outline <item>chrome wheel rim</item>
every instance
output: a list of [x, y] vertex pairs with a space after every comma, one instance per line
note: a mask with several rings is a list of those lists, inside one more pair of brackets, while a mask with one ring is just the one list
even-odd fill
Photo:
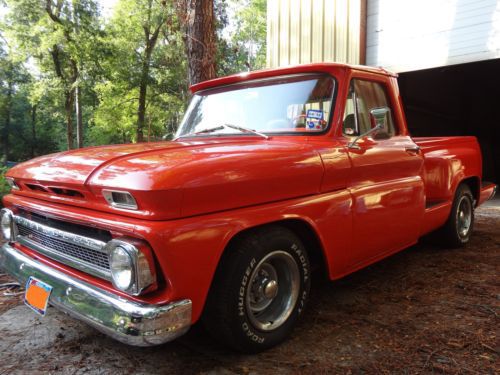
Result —
[[265, 331], [270, 331], [275, 329], [282, 325], [290, 316], [294, 309], [298, 299], [300, 286], [300, 274], [298, 265], [292, 255], [284, 251], [275, 251], [266, 255], [255, 268], [252, 273], [246, 291], [246, 305], [249, 319], [254, 326], [259, 329]]
[[459, 201], [456, 219], [458, 233], [461, 238], [465, 238], [468, 234], [471, 226], [472, 220], [472, 204], [470, 200], [467, 196], [463, 196]]

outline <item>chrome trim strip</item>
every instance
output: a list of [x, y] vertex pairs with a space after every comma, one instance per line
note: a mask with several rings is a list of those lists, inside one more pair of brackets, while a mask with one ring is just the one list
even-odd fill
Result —
[[498, 190], [498, 185], [495, 185], [491, 194], [489, 198], [488, 199], [488, 200], [492, 200], [495, 196]]
[[45, 235], [67, 242], [71, 243], [78, 246], [82, 246], [99, 252], [106, 253], [104, 249], [103, 249], [106, 243], [102, 241], [72, 233], [53, 228], [22, 217], [15, 215], [14, 219], [16, 223], [27, 227], [30, 229], [43, 233]]
[[131, 301], [72, 277], [31, 258], [8, 244], [4, 244], [0, 250], [0, 267], [24, 285], [29, 277], [33, 276], [45, 282], [53, 287], [49, 302], [53, 306], [86, 323], [117, 340], [130, 345], [141, 346], [150, 346], [157, 345], [170, 341], [187, 332], [191, 324], [192, 304], [191, 300], [186, 299], [162, 305], [153, 305]]

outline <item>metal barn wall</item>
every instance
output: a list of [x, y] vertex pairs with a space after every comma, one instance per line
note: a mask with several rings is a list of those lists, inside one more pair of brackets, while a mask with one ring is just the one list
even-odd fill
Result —
[[360, 64], [360, 45], [362, 44], [361, 23], [362, 6], [365, 0], [268, 0], [267, 45], [267, 67], [274, 67], [313, 62], [336, 62]]
[[394, 71], [401, 72], [496, 58], [500, 58], [500, 0], [367, 0], [367, 40], [366, 61], [367, 65], [382, 66]]

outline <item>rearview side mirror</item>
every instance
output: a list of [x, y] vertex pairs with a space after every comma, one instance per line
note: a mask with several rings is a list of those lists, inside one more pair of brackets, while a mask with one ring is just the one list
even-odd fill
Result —
[[370, 122], [372, 129], [379, 125], [381, 126], [382, 131], [383, 131], [387, 132], [388, 126], [387, 127], [389, 117], [391, 114], [391, 110], [387, 107], [379, 107], [381, 108], [376, 108], [370, 109]]
[[358, 149], [360, 148], [357, 142], [362, 138], [373, 134], [373, 139], [386, 139], [390, 137], [388, 130], [388, 121], [390, 114], [390, 109], [387, 107], [381, 107], [377, 108], [370, 109], [369, 115], [371, 124], [371, 129], [359, 135], [352, 141], [348, 144], [348, 148], [354, 149]]

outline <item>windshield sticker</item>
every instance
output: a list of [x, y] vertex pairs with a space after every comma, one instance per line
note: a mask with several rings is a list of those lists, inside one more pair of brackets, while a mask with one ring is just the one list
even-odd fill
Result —
[[309, 109], [307, 112], [306, 119], [307, 129], [310, 130], [323, 130], [323, 127], [326, 123], [323, 118], [323, 110]]

